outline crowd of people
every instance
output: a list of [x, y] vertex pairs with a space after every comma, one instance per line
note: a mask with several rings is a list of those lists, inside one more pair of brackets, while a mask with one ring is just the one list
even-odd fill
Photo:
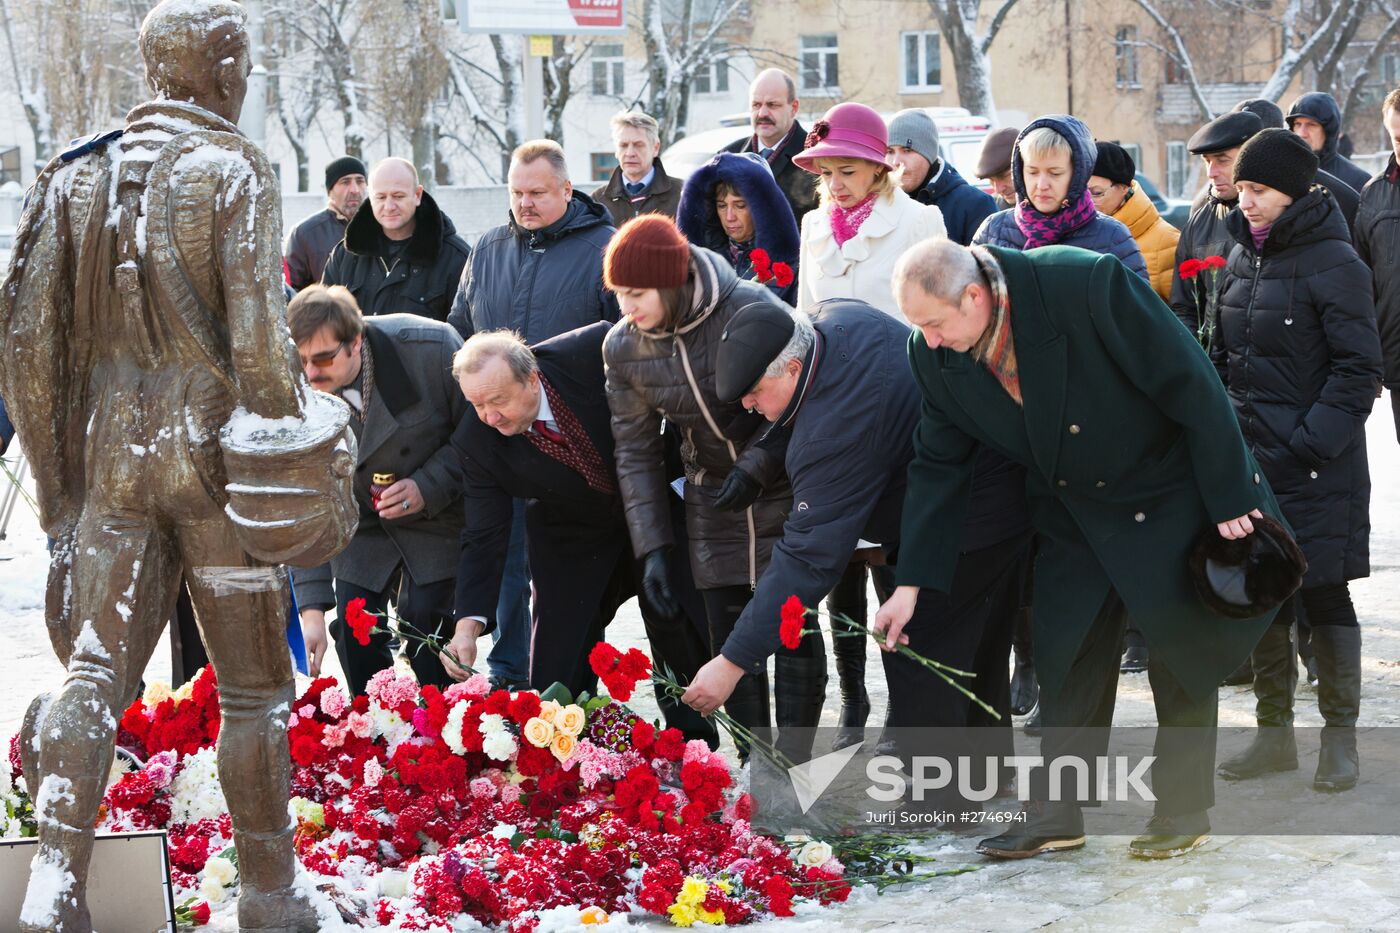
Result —
[[[824, 640], [779, 641], [779, 605], [792, 593], [831, 610], [840, 705], [836, 748], [859, 742], [871, 711], [864, 667], [867, 575], [884, 607], [875, 623], [944, 662], [977, 672], [975, 694], [998, 712], [1008, 752], [1010, 713], [1034, 713], [1027, 727], [1107, 724], [1117, 672], [1148, 671], [1162, 723], [1213, 725], [1216, 685], [1252, 681], [1258, 700], [1258, 738], [1218, 770], [1232, 780], [1298, 767], [1291, 720], [1300, 630], [1310, 646], [1326, 728], [1315, 787], [1343, 791], [1356, 783], [1361, 636], [1347, 583], [1368, 573], [1369, 488], [1363, 423], [1400, 357], [1393, 323], [1400, 181], [1395, 158], [1373, 179], [1338, 153], [1339, 111], [1328, 94], [1304, 93], [1289, 110], [1252, 99], [1201, 127], [1188, 144], [1209, 179], [1181, 232], [1163, 220], [1137, 182], [1132, 154], [1067, 114], [989, 133], [976, 171], [995, 196], [965, 180], [941, 152], [935, 121], [916, 108], [885, 119], [863, 103], [843, 102], [805, 129], [791, 76], [770, 68], [750, 86], [752, 129], [682, 182], [665, 172], [654, 119], [628, 111], [612, 120], [618, 167], [591, 196], [573, 188], [560, 147], [545, 140], [521, 145], [509, 164], [510, 219], [468, 250], [403, 160], [327, 166], [328, 209], [297, 226], [286, 242], [291, 327], [311, 383], [350, 401], [359, 425], [361, 524], [352, 547], [321, 571], [297, 574], [304, 632], [317, 664], [326, 644], [323, 612], [360, 595], [448, 645], [447, 660], [414, 660], [420, 677], [442, 683], [464, 676], [484, 633], [496, 639], [486, 660], [498, 683], [588, 685], [587, 654], [622, 601], [638, 593], [654, 656], [691, 685], [681, 704], [664, 698], [665, 715], [692, 737], [716, 737], [701, 714], [721, 706], [751, 730], [778, 726], [778, 748], [796, 761], [808, 755], [828, 690]], [[1119, 509], [1150, 551], [1186, 533], [1131, 507], [1100, 444], [1116, 444], [1125, 470], [1178, 465], [1189, 446], [1196, 479], [1237, 488], [1224, 459], [1254, 487], [1222, 513], [1220, 490], [1182, 491], [1223, 534], [1247, 532], [1260, 509], [1284, 517], [1308, 561], [1299, 596], [1258, 629], [1193, 628], [1178, 592], [1144, 589], [1085, 527]], [[1033, 355], [1019, 328], [1029, 287], [1009, 253], [1031, 256], [1050, 333], [1075, 330], [1064, 318], [1109, 300], [1113, 328], [1096, 332], [1115, 375], [1099, 386], [1153, 406], [1152, 416], [1079, 395], [1063, 400], [1067, 448], [1042, 457], [1030, 418], [1039, 406], [1018, 394]], [[993, 725], [997, 721], [899, 656], [886, 653], [887, 727]], [[1025, 406], [1021, 443], [929, 423], [939, 379], [978, 360], [1002, 396], [977, 429]], [[1178, 754], [1176, 793], [1138, 854], [1184, 851], [1206, 833], [1214, 745]], [[1082, 834], [1075, 809], [983, 847], [999, 856], [1066, 847]], [[334, 631], [353, 690], [391, 659], [382, 635], [366, 647]], [[1092, 551], [1096, 571], [1071, 595], [1048, 583]], [[1382, 116], [1400, 152], [1400, 90], [1386, 98]], [[989, 326], [958, 343], [955, 325], [981, 307]], [[1221, 391], [1218, 404], [1197, 398], [1204, 371]], [[1086, 358], [1070, 378], [1084, 385], [1103, 360]], [[371, 501], [370, 474], [392, 476]], [[960, 531], [927, 541], [929, 527]]]

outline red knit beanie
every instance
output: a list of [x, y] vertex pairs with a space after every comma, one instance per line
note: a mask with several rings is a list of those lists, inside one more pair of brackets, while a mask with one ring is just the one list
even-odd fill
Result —
[[689, 270], [689, 245], [671, 218], [650, 212], [628, 221], [610, 240], [604, 256], [604, 280], [609, 289], [627, 288], [648, 289], [678, 288], [686, 283]]

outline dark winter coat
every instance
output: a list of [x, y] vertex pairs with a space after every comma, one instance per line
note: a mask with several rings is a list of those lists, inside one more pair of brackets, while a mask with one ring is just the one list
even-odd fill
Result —
[[620, 166], [614, 168], [608, 182], [591, 192], [593, 199], [604, 206], [610, 214], [614, 226], [619, 228], [628, 221], [644, 213], [657, 213], [672, 217], [676, 216], [681, 194], [681, 182], [667, 175], [659, 157], [653, 159], [652, 165], [655, 173], [649, 186], [643, 191], [641, 200], [634, 203], [624, 186], [625, 182]]
[[362, 312], [367, 316], [407, 312], [444, 322], [451, 306], [452, 296], [471, 251], [465, 242], [457, 236], [451, 219], [443, 214], [430, 194], [425, 192], [415, 212], [415, 227], [402, 254], [391, 260], [384, 259], [386, 239], [367, 199], [346, 228], [345, 239], [332, 250], [320, 281], [327, 285], [344, 285], [354, 294]]
[[755, 668], [778, 649], [780, 607], [794, 593], [807, 605], [817, 605], [843, 575], [858, 541], [862, 538], [897, 553], [908, 463], [913, 457], [912, 439], [919, 415], [920, 397], [906, 360], [909, 326], [863, 302], [837, 299], [819, 304], [813, 321], [818, 337], [803, 367], [792, 403], [775, 422], [774, 430], [788, 430], [785, 463], [797, 509], [791, 513], [753, 596], [723, 646], [722, 655], [745, 669]]
[[[1319, 169], [1315, 178], [1315, 183], [1325, 188], [1332, 194], [1343, 214], [1354, 237], [1356, 217], [1360, 201], [1358, 190], [1334, 175]], [[1212, 198], [1212, 187], [1208, 182], [1198, 193], [1193, 201], [1191, 210], [1192, 214], [1206, 204], [1208, 199]], [[1230, 202], [1232, 206], [1236, 202]]]
[[940, 160], [932, 169], [929, 179], [911, 195], [916, 201], [937, 206], [941, 210], [948, 238], [962, 245], [969, 245], [984, 220], [998, 209], [992, 196], [968, 183], [947, 160]]
[[[807, 131], [795, 120], [787, 135], [768, 159], [775, 179], [787, 198], [799, 229], [805, 215], [818, 205], [817, 176], [807, 172], [792, 163], [792, 158], [804, 150]], [[761, 148], [755, 133], [729, 144], [723, 151], [732, 153], [759, 152]]]
[[1318, 153], [1320, 169], [1335, 176], [1359, 193], [1369, 180], [1369, 175], [1361, 168], [1337, 151], [1341, 132], [1341, 112], [1335, 99], [1329, 94], [1321, 92], [1310, 92], [1300, 96], [1289, 111], [1288, 117], [1301, 116], [1308, 117], [1320, 123], [1326, 136], [1322, 151]]
[[320, 282], [329, 255], [345, 236], [347, 222], [332, 209], [328, 207], [305, 219], [288, 234], [283, 247], [284, 269], [287, 283], [298, 292], [308, 285]]
[[[1140, 249], [1125, 224], [1098, 212], [1092, 219], [1060, 240], [1057, 245], [1072, 246], [1103, 254], [1114, 255], [1132, 271], [1148, 280], [1148, 271]], [[1068, 141], [1072, 151], [1072, 173], [1067, 199], [1072, 203], [1082, 196], [1093, 173], [1096, 151], [1093, 141], [1080, 123], [1049, 116], [1035, 120], [1022, 130], [1018, 140], [1034, 129], [1047, 125]], [[988, 216], [974, 235], [972, 242], [1018, 250], [1025, 250], [1026, 238], [1015, 222], [1015, 207]], [[1023, 203], [1027, 198], [1021, 156], [1018, 146], [1013, 148], [1012, 161], [1013, 179], [1018, 198]]]
[[1176, 321], [1149, 284], [1110, 258], [1053, 245], [1028, 252], [989, 248], [1006, 277], [1012, 332], [1024, 405], [1017, 405], [985, 366], [946, 347], [931, 350], [916, 332], [909, 339], [910, 362], [924, 398], [909, 475], [896, 581], [949, 593], [958, 556], [958, 538], [980, 442], [1024, 467], [1032, 523], [1039, 536], [1034, 585], [1036, 669], [1044, 691], [1059, 696], [1088, 629], [1111, 589], [1116, 590], [1154, 652], [1190, 697], [1213, 697], [1221, 679], [1247, 657], [1274, 613], [1252, 620], [1226, 620], [1205, 608], [1189, 581], [1186, 557], [1199, 535], [1256, 508], [1277, 517], [1277, 504], [1246, 446], [1224, 390], [1203, 351]]
[[1393, 154], [1385, 169], [1368, 183], [1362, 192], [1355, 233], [1356, 249], [1361, 259], [1371, 267], [1374, 279], [1374, 294], [1384, 362], [1384, 383], [1393, 391], [1400, 390], [1400, 169]]
[[[687, 179], [681, 198], [677, 224], [688, 240], [729, 259], [741, 279], [752, 280], [757, 276], [749, 254], [752, 249], [764, 249], [772, 263], [785, 262], [793, 272], [793, 280], [782, 288], [772, 278], [765, 284], [789, 305], [795, 305], [800, 241], [798, 228], [790, 205], [769, 170], [747, 156], [724, 152], [697, 170]], [[754, 225], [754, 238], [736, 257], [716, 211], [715, 188], [721, 181], [730, 185], [745, 201]]]
[[[1221, 201], [1210, 193], [1201, 207], [1193, 210], [1178, 241], [1175, 257], [1176, 270], [1173, 275], [1172, 288], [1169, 304], [1174, 313], [1195, 337], [1200, 329], [1200, 315], [1207, 306], [1208, 289], [1212, 286], [1212, 276], [1199, 275], [1192, 279], [1183, 279], [1179, 272], [1182, 263], [1189, 259], [1201, 260], [1212, 255], [1227, 257], [1234, 242], [1226, 226], [1226, 219], [1237, 205], [1237, 201]], [[1214, 287], [1219, 289], [1219, 282], [1216, 278]]]
[[1309, 564], [1304, 586], [1334, 584], [1368, 575], [1369, 487], [1365, 427], [1381, 377], [1381, 361], [1369, 270], [1353, 249], [1344, 219], [1329, 193], [1317, 187], [1288, 207], [1274, 224], [1260, 254], [1255, 251], [1247, 220], [1237, 211], [1226, 221], [1234, 240], [1220, 301], [1219, 348], [1214, 352], [1246, 440], [1270, 482]]
[[533, 231], [517, 226], [513, 220], [482, 235], [465, 274], [461, 277], [448, 321], [466, 340], [472, 333], [500, 329], [514, 329], [530, 345], [600, 320], [617, 321], [617, 302], [603, 284], [601, 257], [615, 230], [606, 209], [576, 189], [564, 215], [552, 225]]
[[[463, 523], [461, 466], [450, 440], [467, 407], [459, 387], [451, 375], [452, 357], [462, 344], [456, 333], [443, 324], [408, 315], [392, 315], [367, 321], [364, 338], [373, 360], [373, 385], [369, 389], [369, 404], [364, 419], [350, 418], [359, 445], [353, 488], [359, 507], [359, 524], [349, 545], [327, 564], [316, 568], [293, 569], [293, 579], [302, 608], [328, 608], [335, 605], [331, 579], [343, 580], [374, 592], [384, 591], [394, 571], [402, 564], [419, 586], [451, 579], [456, 571], [456, 550]], [[374, 473], [393, 473], [400, 479], [414, 479], [424, 500], [423, 508], [405, 518], [384, 519], [372, 508], [370, 487]]]
[[[621, 595], [617, 580], [632, 581], [632, 553], [619, 495], [592, 489], [580, 473], [542, 451], [524, 435], [505, 436], [468, 411], [452, 437], [465, 475], [464, 496], [465, 516], [457, 575], [454, 618], [477, 616], [487, 619], [487, 632], [495, 627], [495, 609], [507, 556], [513, 499], [525, 499], [526, 544], [535, 587], [535, 614], [553, 641], [572, 638], [578, 645], [550, 645], [585, 660], [590, 646], [585, 642], [596, 617], [611, 618]], [[581, 425], [611, 474], [613, 445], [600, 347], [610, 325], [599, 322], [532, 347], [541, 373]], [[563, 679], [571, 687], [581, 678]]]
[[[732, 267], [716, 253], [691, 245], [691, 274], [695, 299], [679, 320], [646, 333], [625, 319], [614, 326], [603, 345], [618, 478], [634, 548], [638, 557], [674, 542], [667, 498], [673, 494], [664, 465], [662, 418], [668, 431], [680, 431], [685, 474], [684, 495], [692, 567], [698, 589], [755, 584], [782, 529], [792, 494], [783, 470], [780, 454], [756, 445], [768, 426], [761, 416], [744, 410], [738, 402], [722, 404], [715, 395], [714, 368], [720, 335], [731, 318], [744, 306], [757, 302], [781, 304], [768, 288], [738, 278]], [[730, 470], [737, 466], [763, 486], [763, 495], [748, 509], [739, 513], [717, 510], [712, 504]]]

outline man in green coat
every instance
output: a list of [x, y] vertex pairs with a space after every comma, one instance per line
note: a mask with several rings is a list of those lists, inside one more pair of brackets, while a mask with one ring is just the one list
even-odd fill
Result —
[[[1112, 257], [1063, 246], [1020, 252], [993, 247], [966, 248], [944, 240], [920, 243], [899, 260], [892, 285], [902, 311], [919, 332], [911, 335], [908, 354], [923, 400], [905, 506], [896, 593], [875, 618], [887, 650], [899, 640], [921, 588], [949, 592], [977, 445], [983, 444], [1027, 467], [1027, 495], [1039, 545], [1035, 577], [1035, 662], [1041, 678], [1045, 762], [1063, 754], [1106, 755], [1123, 629], [1130, 615], [1152, 646], [1149, 674], [1160, 726], [1196, 727], [1158, 730], [1152, 779], [1157, 802], [1146, 832], [1130, 845], [1132, 855], [1163, 858], [1189, 851], [1207, 838], [1213, 795], [1217, 684], [1247, 656], [1273, 614], [1243, 621], [1216, 616], [1197, 596], [1187, 570], [1187, 553], [1205, 529], [1215, 528], [1228, 539], [1252, 533], [1251, 516], [1279, 515], [1273, 495], [1245, 444], [1221, 382], [1203, 351], [1146, 282]], [[989, 857], [1022, 857], [1084, 845], [1081, 802], [1047, 802], [1042, 781], [1034, 781], [1029, 821], [978, 846]]]

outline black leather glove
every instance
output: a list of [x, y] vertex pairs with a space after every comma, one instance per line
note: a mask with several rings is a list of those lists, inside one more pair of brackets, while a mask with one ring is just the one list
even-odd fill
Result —
[[756, 500], [761, 492], [761, 485], [741, 468], [734, 467], [727, 476], [714, 503], [715, 507], [722, 510], [737, 512], [745, 509]]
[[667, 563], [669, 547], [662, 547], [649, 552], [643, 559], [642, 595], [645, 599], [648, 606], [664, 621], [673, 621], [681, 617], [682, 609], [671, 585]]

